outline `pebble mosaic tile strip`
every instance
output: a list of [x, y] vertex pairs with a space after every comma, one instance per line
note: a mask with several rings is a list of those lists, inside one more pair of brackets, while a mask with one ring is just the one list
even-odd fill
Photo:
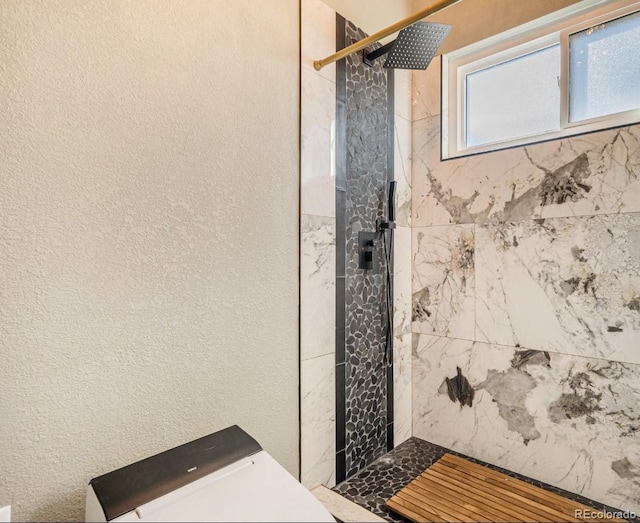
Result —
[[[344, 392], [337, 390], [337, 421], [338, 462], [344, 458], [344, 465], [337, 462], [338, 480], [353, 475], [383, 454], [392, 446], [393, 418], [388, 408], [393, 401], [392, 390], [393, 384], [388, 378], [392, 373], [384, 361], [385, 343], [383, 315], [385, 290], [385, 260], [382, 238], [376, 236], [373, 269], [365, 270], [359, 266], [359, 232], [377, 232], [376, 220], [384, 218], [387, 182], [393, 179], [393, 142], [389, 140], [389, 128], [393, 129], [393, 107], [390, 102], [393, 86], [392, 73], [385, 70], [380, 59], [371, 67], [364, 64], [360, 53], [354, 53], [337, 66], [345, 69], [337, 73], [337, 82], [344, 82], [344, 113], [338, 113], [336, 126], [344, 126], [346, 156], [344, 164], [345, 174], [344, 189], [337, 184], [337, 213], [344, 213], [344, 218], [337, 216], [338, 227], [344, 227], [344, 233], [338, 230], [336, 236], [345, 246], [337, 245], [338, 257], [344, 256], [344, 319], [338, 306], [338, 334], [344, 337], [344, 368], [339, 370], [338, 390], [344, 382]], [[367, 36], [349, 21], [344, 26], [344, 44], [349, 45]], [[337, 279], [341, 279], [342, 260], [338, 261]], [[342, 89], [337, 87], [339, 106]], [[340, 114], [344, 114], [344, 122], [340, 121]], [[344, 211], [341, 199], [344, 193]], [[337, 340], [338, 346], [342, 346], [341, 340]]]

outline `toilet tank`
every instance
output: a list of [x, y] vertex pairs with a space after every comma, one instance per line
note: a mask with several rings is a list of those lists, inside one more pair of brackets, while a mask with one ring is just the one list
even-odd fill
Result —
[[159, 522], [198, 521], [331, 522], [335, 521], [321, 503], [274, 459], [249, 435], [238, 426], [233, 426], [92, 479], [87, 488], [85, 521]]

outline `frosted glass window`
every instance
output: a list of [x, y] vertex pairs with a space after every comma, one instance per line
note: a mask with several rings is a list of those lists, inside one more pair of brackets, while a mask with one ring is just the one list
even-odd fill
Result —
[[551, 15], [546, 16], [464, 48], [442, 55], [443, 86], [442, 111], [442, 159], [449, 159], [580, 134], [640, 123], [640, 0], [594, 0], [589, 2], [578, 2]]
[[560, 67], [560, 45], [555, 45], [467, 75], [466, 80], [466, 146], [469, 147], [534, 135], [560, 128], [560, 89], [559, 85]]
[[571, 35], [569, 39], [569, 120], [573, 122], [635, 109], [640, 107], [640, 13], [635, 13]]

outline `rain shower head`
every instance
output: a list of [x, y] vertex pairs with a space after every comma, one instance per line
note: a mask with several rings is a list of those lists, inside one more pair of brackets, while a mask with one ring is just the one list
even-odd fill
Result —
[[384, 68], [415, 69], [426, 69], [451, 29], [451, 25], [422, 22], [417, 22], [412, 25], [400, 31], [396, 40], [374, 51], [364, 55], [364, 62], [368, 65], [372, 65], [372, 60], [389, 53], [384, 64]]

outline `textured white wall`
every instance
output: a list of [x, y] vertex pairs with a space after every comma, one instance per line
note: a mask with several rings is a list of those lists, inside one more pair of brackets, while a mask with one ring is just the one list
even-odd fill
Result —
[[[352, 22], [369, 34], [372, 34], [383, 29], [399, 20], [408, 16], [413, 13], [412, 7], [412, 0], [396, 0], [392, 1], [386, 0], [324, 0], [324, 2], [348, 20]], [[382, 42], [386, 42], [395, 38], [394, 34], [382, 40]]]
[[2, 377], [0, 404], [0, 505], [12, 503], [16, 520], [66, 520], [83, 518], [84, 489], [89, 478], [237, 422], [293, 473], [298, 471], [298, 61], [298, 0], [278, 0], [265, 4], [251, 0], [2, 0], [0, 9], [0, 348]]

